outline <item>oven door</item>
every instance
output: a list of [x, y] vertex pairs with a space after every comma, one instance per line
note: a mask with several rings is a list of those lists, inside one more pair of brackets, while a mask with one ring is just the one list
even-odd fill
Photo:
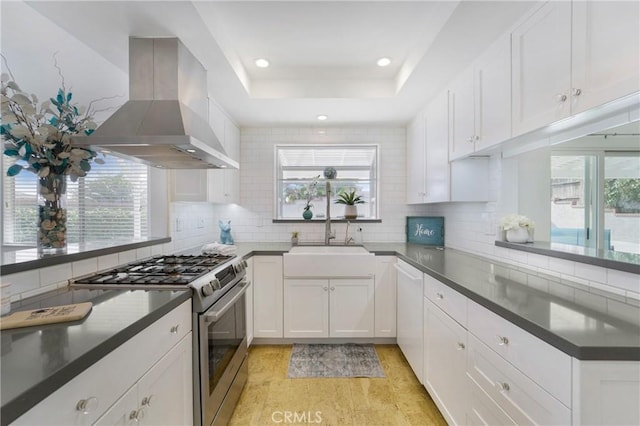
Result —
[[214, 422], [223, 424], [227, 422], [232, 413], [247, 376], [245, 359], [247, 354], [246, 323], [246, 309], [245, 294], [248, 282], [243, 280], [227, 293], [199, 318], [199, 344], [201, 400], [202, 425], [210, 425]]

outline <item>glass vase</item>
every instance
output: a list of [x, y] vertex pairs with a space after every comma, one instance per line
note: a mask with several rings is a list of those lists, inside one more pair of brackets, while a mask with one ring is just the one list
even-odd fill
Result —
[[38, 253], [42, 255], [48, 255], [65, 254], [67, 250], [67, 211], [66, 206], [67, 198], [67, 176], [53, 173], [49, 173], [46, 177], [38, 177], [38, 185], [37, 198], [38, 202], [37, 235], [37, 245]]

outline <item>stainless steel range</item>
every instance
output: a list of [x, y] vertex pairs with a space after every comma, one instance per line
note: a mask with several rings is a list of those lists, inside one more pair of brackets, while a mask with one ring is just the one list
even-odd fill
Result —
[[226, 424], [230, 418], [247, 378], [247, 362], [246, 311], [245, 292], [249, 283], [246, 278], [246, 262], [234, 256], [196, 255], [177, 255], [173, 256], [157, 256], [127, 264], [123, 266], [77, 278], [70, 285], [77, 288], [104, 289], [143, 290], [157, 289], [193, 292], [194, 392], [194, 425]]

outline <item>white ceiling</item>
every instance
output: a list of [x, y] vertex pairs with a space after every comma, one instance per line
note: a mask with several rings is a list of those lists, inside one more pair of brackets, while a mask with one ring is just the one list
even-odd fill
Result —
[[[128, 36], [177, 36], [208, 70], [209, 93], [240, 126], [313, 126], [404, 125], [440, 89], [531, 7], [533, 3], [524, 1], [475, 1], [157, 1], [54, 1], [28, 2], [29, 5], [126, 72], [128, 68]], [[253, 63], [257, 57], [267, 57], [273, 65], [266, 69], [258, 69]], [[374, 62], [383, 55], [393, 59], [388, 68], [378, 68]], [[327, 114], [330, 119], [321, 123], [316, 120], [317, 114]]]

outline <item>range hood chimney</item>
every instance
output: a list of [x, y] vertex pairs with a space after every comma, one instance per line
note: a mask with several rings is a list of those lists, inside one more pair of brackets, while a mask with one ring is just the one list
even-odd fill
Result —
[[115, 112], [89, 136], [72, 138], [75, 144], [106, 150], [155, 167], [175, 169], [239, 168], [238, 163], [227, 156], [218, 138], [204, 117], [208, 116], [208, 106], [206, 70], [177, 38], [146, 38], [130, 37], [129, 42], [129, 100]]

